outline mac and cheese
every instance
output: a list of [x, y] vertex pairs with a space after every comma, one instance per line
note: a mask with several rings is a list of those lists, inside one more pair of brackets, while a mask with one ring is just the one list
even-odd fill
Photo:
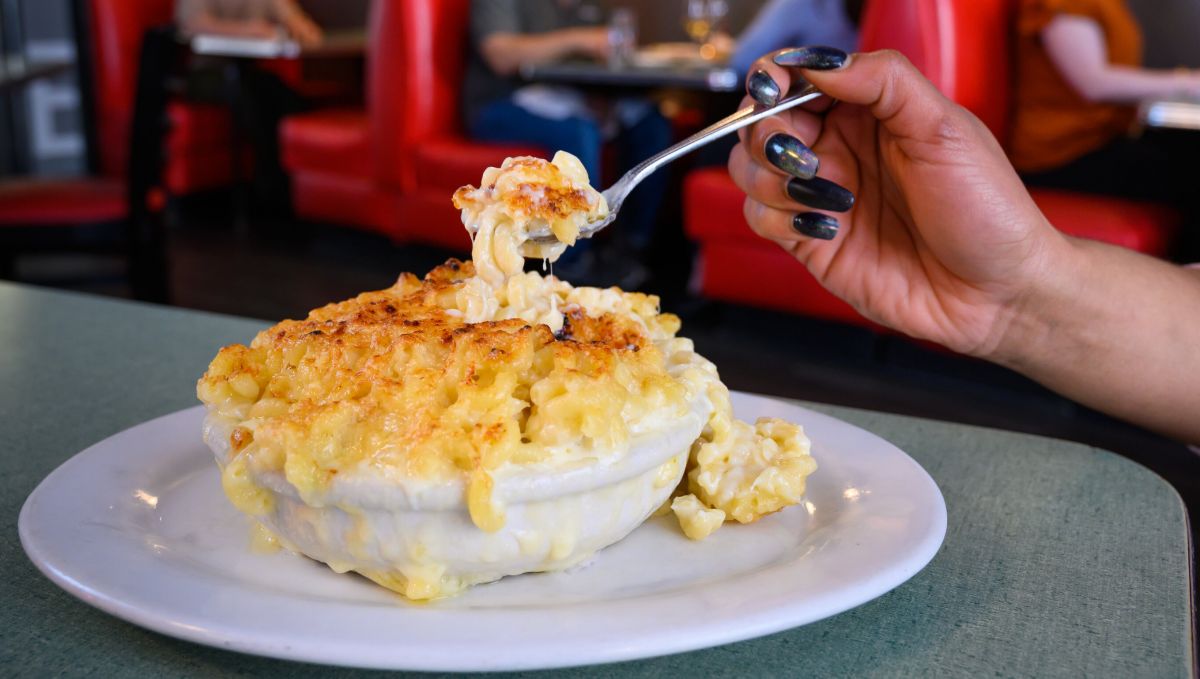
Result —
[[[660, 312], [657, 297], [615, 289], [577, 288], [555, 278], [522, 272], [525, 255], [556, 257], [557, 253], [523, 251], [529, 230], [547, 225], [566, 248], [585, 223], [608, 213], [603, 199], [589, 184], [579, 160], [560, 151], [552, 162], [518, 157], [485, 172], [480, 188], [463, 187], [453, 197], [474, 237], [474, 263], [451, 260], [422, 279], [404, 273], [393, 287], [313, 310], [305, 320], [284, 320], [244, 345], [223, 347], [199, 382], [196, 391], [211, 413], [206, 435], [222, 468], [223, 487], [235, 506], [278, 533], [281, 542], [342, 570], [355, 570], [411, 598], [433, 598], [512, 573], [566, 568], [620, 538], [667, 501], [688, 537], [703, 539], [728, 519], [746, 523], [799, 501], [815, 465], [801, 427], [769, 418], [752, 425], [734, 419], [727, 389], [712, 366], [679, 331], [679, 318]], [[587, 491], [588, 475], [613, 477], [613, 483]], [[556, 497], [554, 485], [575, 483], [580, 493]], [[454, 507], [465, 508], [466, 523], [455, 518]]]

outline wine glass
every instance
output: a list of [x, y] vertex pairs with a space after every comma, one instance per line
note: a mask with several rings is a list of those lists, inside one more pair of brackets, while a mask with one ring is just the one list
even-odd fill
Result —
[[700, 46], [701, 55], [708, 59], [715, 51], [711, 45], [711, 38], [719, 29], [721, 23], [728, 12], [728, 3], [724, 0], [687, 0], [684, 27], [687, 34], [691, 40]]
[[609, 48], [610, 46], [609, 65], [615, 68], [621, 68], [630, 64], [637, 47], [637, 23], [636, 16], [631, 8], [624, 7], [613, 10], [608, 28]]

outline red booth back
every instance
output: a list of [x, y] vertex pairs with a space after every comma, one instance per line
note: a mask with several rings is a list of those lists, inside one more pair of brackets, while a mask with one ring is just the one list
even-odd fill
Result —
[[903, 53], [947, 96], [970, 110], [984, 122], [1001, 141], [1005, 140], [1010, 112], [1011, 64], [1010, 29], [1014, 4], [1012, 0], [870, 0], [864, 13], [861, 37], [861, 50], [895, 49]]
[[123, 177], [127, 170], [130, 128], [132, 121], [141, 40], [147, 28], [168, 23], [173, 19], [174, 0], [87, 0], [93, 66], [94, 110], [101, 175], [112, 177]]
[[377, 0], [372, 9], [370, 62], [368, 66], [368, 95], [379, 176], [384, 183], [405, 188], [413, 187], [417, 169], [412, 162], [404, 162], [401, 156], [420, 141], [459, 131], [459, 90], [463, 78], [469, 8], [468, 0], [404, 0], [400, 2]]
[[[866, 51], [887, 48], [901, 50], [947, 96], [969, 109], [987, 125], [1002, 144], [1006, 142], [1011, 111], [1012, 45], [1015, 0], [870, 0], [863, 20], [862, 49]], [[1166, 254], [1179, 221], [1178, 215], [1164, 206], [1081, 193], [1035, 189], [1030, 192], [1038, 206], [1057, 228], [1072, 235], [1103, 241], [1158, 256]]]

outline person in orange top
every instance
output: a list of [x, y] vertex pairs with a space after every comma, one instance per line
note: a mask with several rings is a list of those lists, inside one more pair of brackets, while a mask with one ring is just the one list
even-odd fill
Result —
[[1008, 149], [1011, 160], [1028, 184], [1087, 191], [1171, 203], [1193, 214], [1187, 195], [1194, 189], [1180, 185], [1185, 178], [1170, 169], [1188, 143], [1168, 145], [1128, 136], [1138, 101], [1151, 98], [1200, 97], [1200, 72], [1191, 69], [1159, 70], [1142, 68], [1142, 33], [1124, 0], [1019, 0], [1016, 21], [1016, 76], [1014, 121]]

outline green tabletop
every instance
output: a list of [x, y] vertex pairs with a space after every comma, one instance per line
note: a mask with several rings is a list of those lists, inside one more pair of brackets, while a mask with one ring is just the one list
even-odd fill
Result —
[[[1112, 453], [1051, 439], [842, 408], [812, 406], [874, 432], [898, 445], [926, 468], [944, 492], [950, 521], [944, 546], [932, 563], [912, 580], [879, 599], [825, 621], [755, 640], [676, 656], [568, 671], [571, 676], [1040, 676], [1185, 677], [1193, 674], [1188, 533], [1184, 508], [1177, 494], [1153, 473]], [[15, 526], [20, 507], [33, 488], [62, 461], [98, 440], [144, 420], [195, 404], [194, 383], [220, 345], [249, 339], [262, 322], [0, 284], [0, 510], [4, 523], [0, 570], [0, 671], [5, 675], [179, 676], [184, 675], [347, 676], [358, 672], [246, 656], [175, 640], [111, 618], [64, 593], [39, 574], [21, 551]]]

